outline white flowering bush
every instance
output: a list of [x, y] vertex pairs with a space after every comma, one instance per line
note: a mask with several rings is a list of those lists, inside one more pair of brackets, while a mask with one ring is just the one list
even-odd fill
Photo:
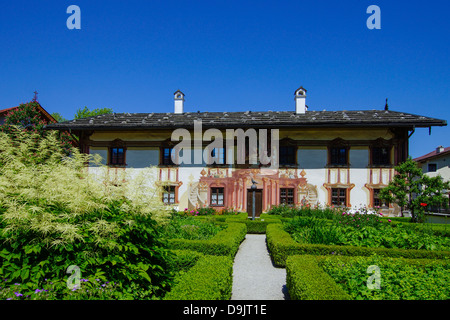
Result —
[[[170, 214], [169, 209], [161, 202], [160, 191], [155, 182], [156, 175], [153, 168], [149, 168], [132, 177], [112, 175], [108, 167], [102, 166], [100, 157], [83, 154], [74, 148], [68, 156], [54, 133], [42, 137], [35, 133], [24, 132], [17, 127], [13, 135], [0, 132], [0, 239], [1, 243], [0, 260], [0, 276], [4, 283], [21, 283], [21, 287], [34, 292], [46, 278], [64, 282], [68, 276], [65, 272], [69, 265], [78, 265], [84, 277], [90, 276], [107, 281], [115, 281], [123, 294], [132, 298], [139, 292], [140, 297], [150, 297], [164, 290], [169, 281], [169, 274], [165, 270], [168, 253], [161, 238], [157, 221], [161, 221]], [[95, 163], [95, 171], [88, 168], [87, 163]]]

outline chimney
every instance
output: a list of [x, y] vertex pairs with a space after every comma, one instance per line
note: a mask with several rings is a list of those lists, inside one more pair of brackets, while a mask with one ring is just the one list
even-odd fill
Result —
[[182, 114], [184, 111], [184, 94], [179, 90], [177, 90], [174, 94], [174, 113], [177, 114]]
[[305, 90], [302, 86], [295, 91], [295, 98], [296, 110], [296, 114], [305, 114], [306, 110], [307, 110], [306, 101], [306, 88]]
[[444, 151], [444, 147], [442, 146], [438, 146], [436, 149], [436, 153], [440, 153]]

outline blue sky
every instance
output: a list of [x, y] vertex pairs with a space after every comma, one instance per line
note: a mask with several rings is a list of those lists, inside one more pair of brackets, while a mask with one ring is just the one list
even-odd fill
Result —
[[[70, 120], [78, 108], [111, 108], [116, 112], [173, 112], [173, 92], [180, 88], [186, 95], [185, 111], [294, 110], [294, 90], [301, 85], [308, 90], [307, 104], [311, 110], [343, 110], [382, 109], [388, 97], [390, 109], [449, 120], [450, 82], [450, 29], [448, 23], [450, 4], [449, 0], [409, 1], [360, 0], [324, 1], [218, 1], [212, 0], [168, 1], [144, 0], [140, 1], [52, 0], [30, 1], [3, 1], [0, 11], [0, 109], [11, 107], [32, 99], [34, 90], [39, 91], [39, 102], [50, 112], [58, 112]], [[414, 157], [430, 152], [439, 145], [448, 146], [449, 128], [434, 127], [430, 137], [427, 129], [417, 129], [410, 141], [410, 154]], [[373, 4], [381, 8], [381, 30], [370, 30], [366, 27], [367, 7]], [[66, 8], [73, 3], [81, 8], [81, 30], [68, 30]]]

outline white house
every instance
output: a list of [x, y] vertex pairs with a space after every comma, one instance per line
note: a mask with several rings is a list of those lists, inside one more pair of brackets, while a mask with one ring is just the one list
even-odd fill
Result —
[[[257, 182], [255, 207], [258, 215], [279, 204], [298, 205], [304, 204], [355, 207], [365, 206], [371, 208], [382, 206], [386, 213], [395, 215], [400, 211], [393, 205], [385, 206], [378, 196], [379, 190], [387, 185], [394, 175], [394, 166], [408, 158], [408, 139], [417, 127], [446, 126], [446, 121], [402, 112], [389, 110], [387, 104], [383, 109], [371, 110], [320, 111], [306, 105], [306, 89], [301, 87], [294, 91], [294, 105], [286, 111], [192, 112], [185, 105], [185, 95], [179, 90], [174, 93], [174, 105], [170, 108], [163, 106], [149, 106], [148, 113], [115, 113], [48, 125], [46, 129], [67, 130], [79, 137], [79, 145], [82, 152], [101, 155], [112, 174], [123, 170], [137, 171], [150, 166], [158, 167], [158, 180], [164, 190], [161, 196], [163, 201], [180, 209], [210, 206], [217, 209], [230, 208], [249, 212], [252, 205], [250, 200], [252, 181]], [[241, 129], [247, 133], [254, 129], [260, 144], [263, 130], [277, 131], [278, 139], [268, 141], [270, 153], [278, 154], [279, 165], [275, 168], [266, 166], [260, 162], [251, 164], [249, 155], [250, 141], [242, 155], [246, 163], [236, 164], [240, 152], [235, 138], [227, 145], [207, 149], [211, 142], [203, 136], [211, 129], [226, 136], [227, 131]], [[178, 128], [194, 136], [195, 143], [190, 156], [194, 158], [206, 149], [217, 162], [209, 165], [204, 161], [196, 164], [174, 163], [171, 155], [179, 142], [172, 139], [172, 134]], [[195, 127], [199, 121], [203, 126], [198, 138]]]

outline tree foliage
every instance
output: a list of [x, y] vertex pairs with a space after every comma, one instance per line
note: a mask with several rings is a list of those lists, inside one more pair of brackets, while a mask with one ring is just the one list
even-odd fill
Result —
[[[22, 104], [7, 113], [5, 119], [4, 124], [0, 126], [0, 131], [17, 138], [20, 131], [25, 131], [25, 132], [38, 134], [40, 138], [44, 138], [50, 133], [43, 127], [49, 123], [49, 121], [42, 114], [39, 110], [39, 103], [35, 101], [26, 103]], [[65, 153], [68, 154], [75, 142], [71, 135], [67, 132], [58, 132], [56, 144], [57, 143], [61, 146]], [[14, 143], [18, 139], [13, 139]]]
[[423, 222], [424, 217], [425, 207], [432, 206], [446, 205], [448, 201], [446, 194], [450, 187], [450, 183], [444, 181], [441, 176], [432, 177], [425, 175], [422, 171], [412, 159], [408, 158], [409, 159], [395, 167], [396, 173], [387, 187], [382, 189], [380, 193], [381, 198], [389, 202], [398, 204], [401, 208], [403, 213], [404, 209], [410, 210], [413, 222]]
[[105, 114], [109, 114], [113, 113], [113, 110], [109, 108], [98, 108], [91, 110], [88, 109], [86, 105], [83, 109], [78, 109], [75, 115], [74, 119], [80, 119], [95, 116]]

